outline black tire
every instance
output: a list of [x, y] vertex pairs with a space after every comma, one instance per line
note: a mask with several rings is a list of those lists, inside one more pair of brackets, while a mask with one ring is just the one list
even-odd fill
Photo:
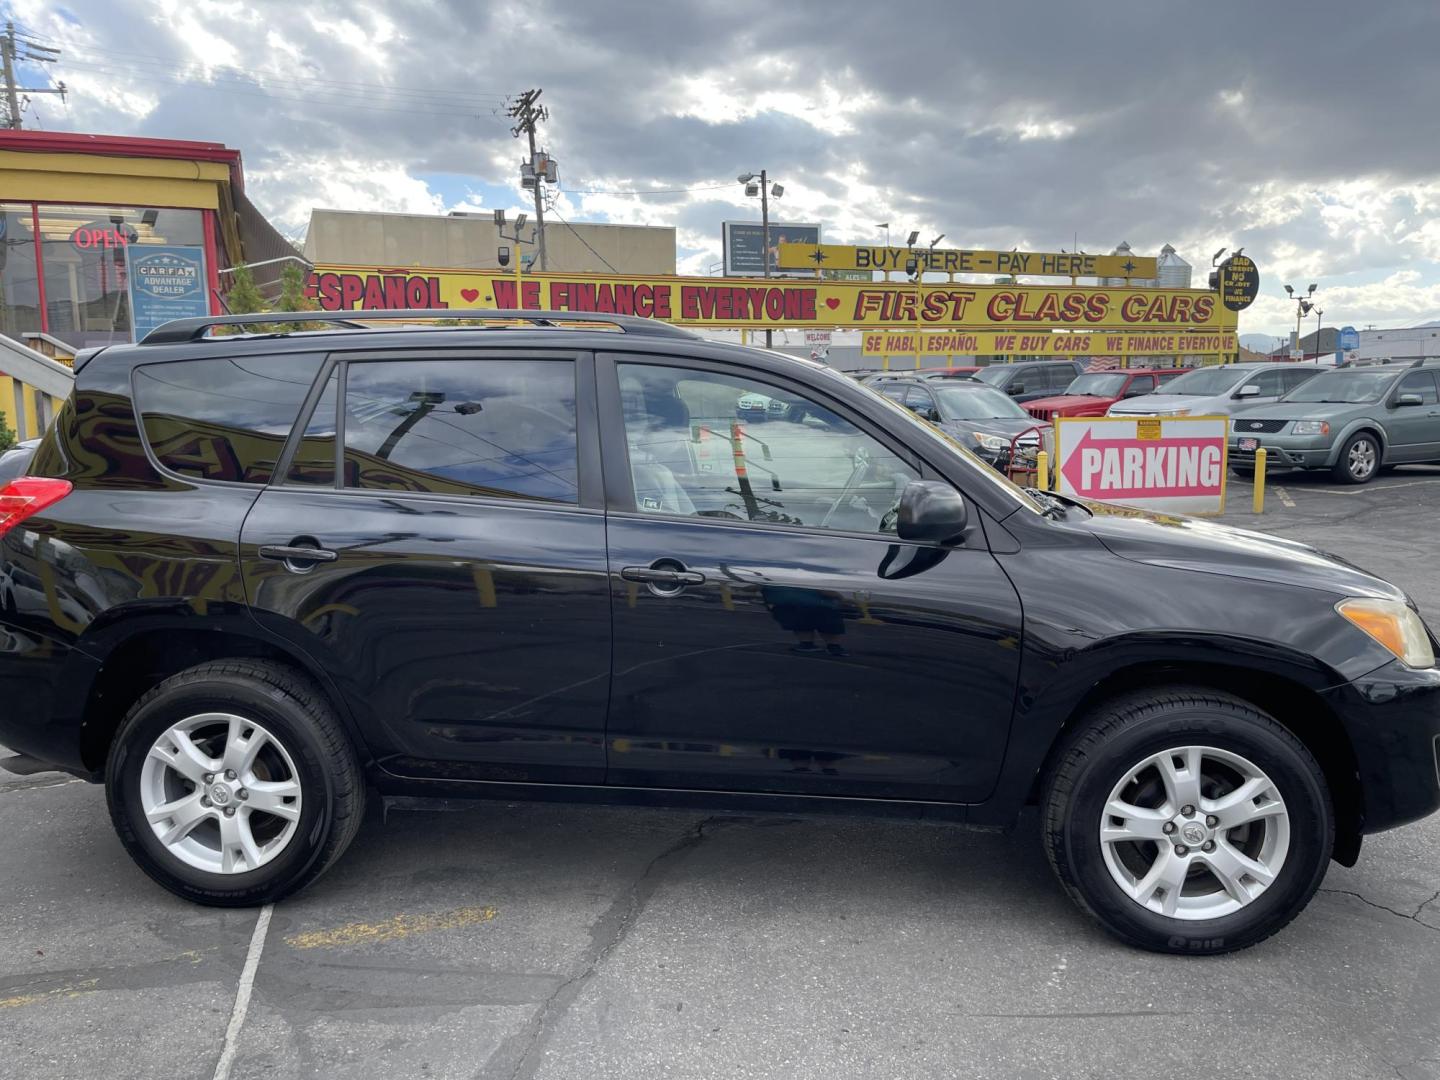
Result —
[[[1359, 485], [1371, 481], [1381, 471], [1383, 450], [1377, 437], [1368, 431], [1360, 431], [1347, 440], [1330, 470], [1331, 478], [1338, 483]], [[1352, 455], [1368, 447], [1370, 464], [1367, 471], [1360, 463], [1352, 461]]]
[[[1324, 774], [1305, 746], [1278, 722], [1241, 699], [1210, 689], [1175, 687], [1131, 693], [1112, 700], [1094, 710], [1059, 752], [1047, 778], [1041, 804], [1045, 848], [1053, 870], [1072, 899], [1111, 933], [1127, 943], [1152, 951], [1190, 955], [1223, 953], [1250, 947], [1280, 930], [1306, 906], [1323, 879], [1334, 843], [1334, 813]], [[1194, 920], [1170, 917], [1146, 908], [1121, 889], [1105, 864], [1099, 833], [1104, 808], [1114, 786], [1150, 754], [1185, 745], [1203, 745], [1239, 755], [1262, 769], [1278, 788], [1289, 816], [1290, 847], [1276, 880], [1245, 907], [1216, 919]]]
[[[106, 771], [107, 798], [112, 820], [123, 846], [148, 875], [171, 892], [198, 903], [216, 906], [253, 906], [276, 901], [305, 887], [333, 864], [353, 840], [364, 814], [365, 787], [356, 753], [339, 719], [318, 687], [297, 671], [273, 662], [238, 658], [202, 664], [170, 677], [146, 693], [129, 711], [111, 746]], [[157, 739], [171, 726], [186, 717], [210, 711], [230, 712], [261, 723], [284, 746], [294, 763], [302, 794], [300, 815], [294, 836], [273, 860], [253, 870], [225, 874], [197, 869], [167, 850], [148, 823], [141, 804], [140, 777], [144, 759]]]

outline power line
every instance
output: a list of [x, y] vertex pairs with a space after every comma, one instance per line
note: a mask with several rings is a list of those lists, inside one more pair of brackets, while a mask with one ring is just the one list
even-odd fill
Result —
[[579, 232], [552, 206], [551, 213], [565, 225], [580, 242], [608, 268], [614, 273], [620, 273], [608, 260], [591, 246]]
[[678, 194], [703, 191], [718, 190], [731, 190], [735, 186], [731, 184], [719, 184], [675, 189], [647, 189], [625, 190], [591, 189], [575, 189], [565, 188], [559, 189], [566, 194], [595, 195], [640, 196]]
[[[265, 75], [266, 81], [282, 84], [332, 86], [349, 91], [385, 91], [391, 94], [416, 95], [426, 98], [446, 98], [461, 102], [488, 99], [503, 101], [508, 98], [502, 90], [477, 88], [460, 90], [429, 88], [425, 86], [403, 86], [371, 81], [355, 81], [351, 79], [324, 79], [317, 75]], [[174, 72], [180, 66], [191, 65], [199, 60], [150, 55], [146, 53], [110, 52], [106, 49], [83, 49], [71, 49], [88, 62], [98, 65], [122, 66], [126, 65], [159, 69], [163, 72]], [[218, 78], [229, 78], [228, 71], [247, 75], [252, 70], [225, 63], [215, 65]]]
[[466, 109], [437, 102], [397, 101], [396, 106], [371, 104], [374, 94], [357, 99], [347, 95], [340, 97], [330, 96], [335, 92], [298, 90], [292, 93], [280, 93], [265, 90], [261, 84], [251, 84], [256, 89], [246, 89], [202, 80], [137, 72], [133, 70], [71, 61], [70, 65], [113, 76], [121, 75], [142, 83], [170, 85], [233, 95], [263, 98], [269, 100], [332, 107], [354, 108], [363, 102], [365, 112], [381, 112], [414, 116], [421, 113], [443, 116], [472, 118], [483, 115], [485, 111], [498, 115], [499, 103], [488, 109], [483, 104], [475, 108]]
[[[22, 87], [17, 85], [15, 70], [17, 62], [21, 60], [37, 63], [54, 63], [60, 56], [59, 50], [17, 37], [14, 22], [6, 22], [4, 35], [0, 37], [0, 68], [3, 72], [5, 94], [8, 111], [8, 128], [18, 131], [22, 126], [20, 97], [24, 94], [26, 103], [30, 104], [29, 94], [59, 94], [64, 100], [67, 90], [63, 82], [59, 82], [56, 87]], [[24, 57], [17, 54], [17, 43], [24, 45], [26, 51]]]

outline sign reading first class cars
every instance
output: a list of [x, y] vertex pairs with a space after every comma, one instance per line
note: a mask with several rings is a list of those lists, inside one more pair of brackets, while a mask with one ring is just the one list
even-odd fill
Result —
[[1061, 493], [1078, 498], [1126, 504], [1142, 509], [1177, 514], [1218, 514], [1224, 511], [1228, 418], [1221, 416], [1199, 417], [1107, 417], [1059, 418], [1056, 422], [1057, 488]]
[[307, 290], [323, 310], [456, 308], [552, 310], [641, 316], [687, 325], [746, 328], [818, 327], [901, 328], [924, 326], [982, 330], [1047, 331], [1056, 329], [1190, 332], [1235, 330], [1234, 316], [1220, 307], [1213, 291], [1012, 285], [867, 283], [816, 279], [784, 280], [546, 274], [515, 275], [498, 270], [391, 270], [360, 267], [316, 266]]
[[788, 270], [820, 270], [835, 269], [904, 272], [912, 265], [927, 272], [1076, 277], [1155, 278], [1158, 272], [1156, 257], [1040, 252], [890, 247], [873, 247], [785, 242], [779, 243], [779, 266]]

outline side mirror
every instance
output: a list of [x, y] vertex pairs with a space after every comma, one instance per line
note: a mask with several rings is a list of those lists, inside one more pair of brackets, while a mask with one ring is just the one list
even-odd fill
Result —
[[1143, 396], [1152, 392], [1151, 388], [1147, 387], [1143, 385], [1133, 385], [1126, 389], [1123, 396], [1128, 399], [1134, 397]]
[[962, 542], [968, 527], [968, 507], [962, 496], [945, 482], [918, 480], [909, 483], [903, 491], [898, 507], [897, 534], [901, 540], [934, 543], [952, 547]]
[[1423, 404], [1423, 398], [1419, 393], [1400, 393], [1395, 400], [1395, 406], [1419, 406]]
[[1020, 382], [1014, 382], [1008, 389], [1008, 393], [1012, 395], [1017, 395], [1025, 392], [1026, 388], [1024, 384]]
[[1248, 383], [1239, 387], [1234, 396], [1237, 398], [1254, 397], [1260, 395], [1260, 388], [1258, 384]]

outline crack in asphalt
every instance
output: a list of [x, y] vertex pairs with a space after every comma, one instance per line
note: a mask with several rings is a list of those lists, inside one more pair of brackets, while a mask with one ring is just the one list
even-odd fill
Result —
[[1371, 900], [1359, 893], [1351, 890], [1328, 888], [1319, 888], [1319, 892], [1328, 894], [1349, 896], [1359, 900], [1363, 903], [1401, 918], [1416, 922], [1420, 926], [1433, 930], [1440, 930], [1440, 927], [1435, 927], [1419, 920], [1419, 916], [1427, 906], [1440, 900], [1440, 890], [1419, 905], [1413, 913], [1403, 912]]
[[[544, 1048], [556, 1024], [569, 1010], [587, 983], [629, 934], [663, 880], [657, 870], [704, 842], [708, 827], [741, 823], [747, 819], [728, 816], [712, 816], [701, 820], [650, 860], [630, 888], [613, 902], [591, 927], [591, 944], [582, 956], [580, 971], [565, 980], [542, 1002], [525, 1030], [507, 1040], [477, 1076], [503, 1074], [509, 1080], [532, 1077], [539, 1066]], [[515, 1064], [506, 1071], [503, 1065], [513, 1056]]]

